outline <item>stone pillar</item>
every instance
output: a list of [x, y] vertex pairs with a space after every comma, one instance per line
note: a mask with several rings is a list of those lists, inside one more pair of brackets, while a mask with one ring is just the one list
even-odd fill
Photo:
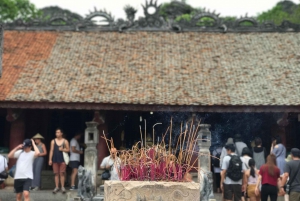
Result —
[[85, 143], [87, 146], [86, 150], [85, 148], [84, 159], [84, 166], [87, 171], [91, 171], [92, 177], [92, 184], [94, 188], [94, 196], [96, 193], [96, 184], [97, 172], [98, 156], [98, 152], [96, 147], [98, 143], [99, 139], [99, 132], [97, 128], [98, 124], [97, 122], [86, 122], [87, 127], [85, 131]]
[[209, 124], [200, 124], [200, 129], [198, 133], [198, 141], [199, 151], [198, 166], [199, 170], [198, 175], [198, 179], [200, 183], [200, 201], [210, 201], [208, 200], [214, 197], [213, 192], [213, 180], [212, 173], [210, 169], [211, 165], [210, 149], [211, 143], [211, 133], [209, 129], [211, 125]]

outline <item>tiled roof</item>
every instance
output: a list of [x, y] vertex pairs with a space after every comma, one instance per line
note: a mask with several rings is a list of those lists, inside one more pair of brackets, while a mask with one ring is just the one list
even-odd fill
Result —
[[254, 33], [242, 34], [234, 33], [228, 34], [187, 32], [178, 34], [166, 32], [131, 32], [127, 33], [107, 32], [61, 32], [5, 31], [4, 38], [3, 73], [0, 83], [0, 101], [60, 102], [138, 104], [179, 105], [198, 105], [202, 106], [223, 105], [228, 106], [237, 105], [246, 106], [281, 105], [300, 106], [300, 33]]

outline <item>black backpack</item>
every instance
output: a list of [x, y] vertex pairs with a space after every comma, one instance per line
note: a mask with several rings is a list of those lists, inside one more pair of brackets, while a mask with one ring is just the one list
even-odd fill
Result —
[[213, 157], [212, 158], [212, 165], [215, 167], [220, 167], [220, 161], [221, 151], [220, 153], [217, 151], [216, 150], [217, 154]]
[[242, 165], [243, 163], [239, 156], [235, 155], [229, 155], [231, 158], [229, 162], [229, 167], [228, 167], [226, 172], [227, 172], [226, 176], [230, 178], [230, 179], [234, 181], [238, 181], [242, 179], [243, 175], [242, 169]]

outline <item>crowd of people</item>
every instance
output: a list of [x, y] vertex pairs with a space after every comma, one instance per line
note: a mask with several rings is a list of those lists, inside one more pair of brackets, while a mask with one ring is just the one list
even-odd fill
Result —
[[[24, 201], [30, 201], [30, 191], [38, 191], [41, 187], [41, 173], [47, 151], [45, 144], [41, 141], [45, 138], [41, 134], [37, 134], [30, 139], [25, 139], [22, 144], [18, 145], [8, 154], [8, 158], [17, 159], [14, 172], [12, 176], [14, 177], [14, 190], [16, 194], [16, 200], [19, 201], [24, 197]], [[64, 137], [62, 129], [58, 128], [55, 132], [55, 139], [51, 140], [48, 164], [52, 167], [54, 175], [55, 185], [53, 192], [54, 194], [60, 191], [66, 193], [65, 185], [66, 171], [67, 165], [72, 168], [71, 179], [71, 186], [70, 190], [76, 190], [75, 182], [79, 165], [80, 165], [80, 154], [83, 154], [78, 142], [81, 136], [81, 133], [76, 133], [69, 143]], [[0, 172], [4, 171], [8, 172], [8, 167], [6, 158], [0, 155]], [[4, 182], [4, 179], [0, 179], [0, 184]]]
[[258, 137], [254, 139], [255, 146], [250, 148], [241, 140], [241, 135], [236, 135], [235, 138], [228, 138], [224, 147], [217, 147], [212, 153], [213, 156], [212, 161], [213, 169], [215, 177], [217, 192], [222, 192], [223, 201], [269, 201], [276, 201], [279, 196], [284, 196], [284, 201], [300, 201], [300, 150], [296, 148], [291, 149], [291, 152], [286, 159], [286, 149], [279, 136], [272, 139], [271, 150], [267, 151], [262, 145], [262, 140]]

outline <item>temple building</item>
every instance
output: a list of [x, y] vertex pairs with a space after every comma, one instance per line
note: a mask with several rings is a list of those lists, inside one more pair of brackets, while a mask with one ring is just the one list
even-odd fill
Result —
[[[252, 133], [265, 139], [265, 146], [269, 146], [271, 136], [280, 135], [285, 145], [290, 148], [298, 146], [300, 127], [300, 55], [299, 51], [300, 39], [300, 26], [290, 23], [286, 23], [279, 26], [269, 23], [259, 23], [253, 18], [245, 17], [227, 24], [214, 13], [206, 12], [195, 14], [190, 22], [166, 20], [158, 13], [159, 5], [145, 4], [145, 17], [135, 20], [134, 13], [127, 12], [127, 19], [115, 21], [108, 13], [96, 10], [85, 18], [74, 20], [64, 15], [54, 14], [48, 21], [12, 22], [4, 25], [2, 45], [2, 66], [0, 66], [0, 147], [6, 152], [37, 133], [41, 133], [45, 138], [45, 142], [48, 148], [51, 140], [55, 137], [55, 129], [60, 126], [68, 140], [78, 131], [83, 132], [86, 127], [85, 122], [94, 121], [99, 123], [99, 132], [113, 138], [118, 149], [129, 148], [139, 140], [139, 125], [144, 129], [146, 119], [147, 139], [149, 143], [158, 141], [170, 122], [171, 116], [179, 126], [181, 121], [187, 121], [194, 114], [203, 121], [212, 125], [212, 134], [217, 133], [217, 128], [213, 125], [226, 115], [238, 115], [232, 124], [237, 124], [239, 117], [252, 115], [250, 119], [260, 119], [261, 133]], [[109, 153], [104, 140], [100, 137], [98, 148], [99, 163]], [[98, 26], [92, 20], [97, 17], [103, 18], [108, 24]], [[206, 26], [197, 24], [203, 18], [210, 18], [213, 23]], [[153, 125], [160, 122], [164, 124], [155, 127], [155, 140], [152, 136]], [[246, 130], [249, 122], [244, 122], [240, 128]], [[45, 171], [50, 171], [51, 167], [45, 162]], [[157, 10], [152, 13], [148, 13], [149, 6]], [[251, 23], [245, 27], [244, 22]], [[15, 162], [11, 159], [10, 166]]]

